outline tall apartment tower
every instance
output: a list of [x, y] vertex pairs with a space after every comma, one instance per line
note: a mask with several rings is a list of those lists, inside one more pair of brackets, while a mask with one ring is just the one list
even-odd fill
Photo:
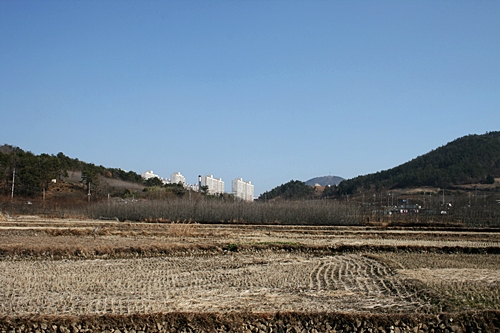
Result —
[[176, 184], [181, 183], [183, 186], [185, 183], [185, 177], [179, 172], [174, 172], [171, 177], [171, 182], [172, 184]]
[[254, 185], [249, 181], [245, 182], [242, 178], [237, 178], [232, 181], [232, 192], [235, 197], [245, 201], [253, 201], [254, 193]]
[[147, 171], [146, 171], [142, 173], [141, 174], [142, 177], [147, 180], [147, 179], [154, 178], [154, 177], [161, 178], [158, 175], [154, 174], [153, 170], [149, 170]]
[[221, 178], [214, 178], [213, 175], [208, 175], [202, 178], [202, 186], [208, 186], [208, 193], [213, 195], [214, 194], [223, 194], [224, 192], [224, 183]]

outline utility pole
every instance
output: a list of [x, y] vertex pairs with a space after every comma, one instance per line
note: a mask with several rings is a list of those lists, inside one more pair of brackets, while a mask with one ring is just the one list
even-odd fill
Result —
[[14, 194], [15, 180], [15, 167], [13, 170], [12, 188], [11, 193], [11, 201], [13, 201]]
[[91, 196], [91, 192], [90, 188], [91, 184], [89, 181], [88, 186], [88, 202], [90, 203]]

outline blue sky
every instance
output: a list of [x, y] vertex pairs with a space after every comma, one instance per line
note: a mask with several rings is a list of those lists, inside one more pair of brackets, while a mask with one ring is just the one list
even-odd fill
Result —
[[222, 177], [229, 192], [232, 179], [241, 177], [254, 183], [256, 195], [294, 179], [305, 181], [316, 176], [333, 175], [349, 178], [392, 168], [462, 136], [500, 130], [500, 1], [100, 1], [0, 1], [0, 144], [7, 143], [35, 153], [64, 154], [91, 163], [141, 172], [151, 169], [164, 178], [179, 170], [190, 183], [196, 183], [198, 174]]

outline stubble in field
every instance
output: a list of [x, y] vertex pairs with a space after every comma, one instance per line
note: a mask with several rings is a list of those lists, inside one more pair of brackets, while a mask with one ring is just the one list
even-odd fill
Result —
[[183, 256], [117, 260], [9, 261], [0, 261], [1, 281], [5, 287], [0, 293], [0, 315], [40, 314], [93, 314], [114, 313], [119, 314], [179, 311], [212, 312], [243, 311], [261, 312], [272, 311], [374, 311], [378, 312], [423, 311], [429, 307], [410, 290], [401, 279], [386, 266], [375, 260], [359, 255], [343, 255], [318, 257], [301, 254], [264, 252], [252, 254], [246, 253], [204, 256]]
[[459, 310], [498, 309], [500, 305], [500, 255], [445, 253], [384, 253], [386, 254], [373, 256], [384, 261], [396, 271], [402, 278], [419, 281], [425, 287], [435, 291], [445, 302], [450, 310]]

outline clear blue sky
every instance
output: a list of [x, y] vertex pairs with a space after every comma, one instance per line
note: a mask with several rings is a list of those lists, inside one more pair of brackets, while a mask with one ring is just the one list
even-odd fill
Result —
[[182, 172], [190, 183], [196, 183], [198, 174], [212, 174], [226, 181], [226, 191], [231, 191], [231, 179], [241, 177], [254, 183], [256, 195], [295, 178], [304, 181], [317, 176], [334, 175], [348, 178], [392, 168], [462, 136], [500, 130], [500, 1], [140, 1], [22, 1], [0, 0], [0, 144], [8, 143], [34, 153], [63, 154], [91, 163], [141, 172], [151, 169], [166, 178], [176, 171]]

